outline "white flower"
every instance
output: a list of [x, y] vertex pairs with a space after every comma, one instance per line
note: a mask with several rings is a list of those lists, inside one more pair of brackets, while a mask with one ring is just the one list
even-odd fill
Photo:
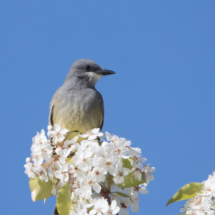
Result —
[[[131, 187], [132, 188], [125, 188], [125, 193], [130, 196], [131, 199], [134, 199], [138, 197], [138, 193], [136, 187], [135, 188]], [[124, 199], [128, 199], [130, 198], [126, 198]]]
[[32, 145], [31, 150], [34, 151], [34, 148], [40, 146], [38, 145], [43, 145], [46, 141], [47, 143], [47, 139], [45, 135], [45, 132], [42, 128], [41, 133], [38, 133], [37, 131], [37, 135], [31, 140], [33, 140], [33, 144]]
[[36, 178], [35, 172], [35, 168], [31, 162], [30, 164], [31, 159], [30, 158], [26, 158], [26, 164], [24, 165], [25, 169], [25, 173], [29, 176], [28, 177], [32, 178]]
[[82, 140], [80, 146], [80, 150], [84, 151], [86, 153], [92, 153], [97, 155], [98, 156], [102, 154], [102, 148], [98, 143], [96, 140], [90, 140], [92, 141], [86, 140]]
[[82, 186], [82, 187], [75, 190], [76, 195], [78, 196], [81, 204], [84, 205], [89, 204], [87, 203], [92, 201], [92, 195], [91, 197], [92, 193], [91, 186], [87, 185], [88, 186]]
[[93, 166], [98, 167], [103, 167], [106, 162], [105, 158], [101, 156], [98, 156], [97, 153], [94, 157], [93, 162]]
[[47, 161], [50, 161], [53, 153], [53, 149], [51, 145], [50, 145], [48, 141], [46, 142], [42, 145], [41, 146], [40, 150], [42, 155], [43, 159]]
[[104, 159], [105, 159], [105, 163], [103, 164], [103, 168], [107, 170], [111, 175], [114, 175], [116, 171], [116, 166], [119, 161], [119, 158], [115, 156], [114, 156], [111, 154], [105, 154]]
[[141, 186], [143, 187], [140, 187], [138, 191], [142, 194], [147, 194], [148, 192], [145, 186]]
[[32, 160], [34, 161], [34, 165], [38, 167], [43, 163], [43, 161], [42, 152], [38, 150], [37, 152], [32, 153]]
[[155, 171], [155, 170], [154, 166], [153, 168], [150, 168], [150, 164], [146, 164], [148, 165], [145, 165], [142, 171], [145, 172], [146, 180], [149, 181], [153, 181], [154, 179], [154, 177], [151, 173]]
[[87, 208], [85, 207], [81, 208], [77, 208], [76, 211], [71, 210], [70, 215], [89, 215], [87, 212]]
[[139, 209], [139, 204], [137, 203], [133, 204], [135, 203], [131, 203], [130, 208], [132, 212], [137, 213], [138, 212], [140, 208]]
[[131, 165], [138, 168], [138, 167], [142, 167], [143, 166], [143, 162], [147, 161], [147, 159], [146, 158], [134, 156], [132, 160], [131, 161]]
[[126, 207], [121, 207], [119, 213], [119, 215], [129, 215], [129, 212]]
[[[25, 173], [30, 177], [35, 179], [38, 175], [41, 180], [47, 181], [50, 180], [53, 184], [52, 195], [56, 195], [61, 187], [68, 182], [71, 190], [71, 210], [70, 215], [113, 215], [117, 214], [122, 215], [129, 215], [128, 206], [134, 212], [139, 211], [139, 204], [138, 191], [142, 194], [148, 193], [146, 187], [149, 181], [154, 179], [153, 173], [155, 169], [148, 164], [143, 166], [146, 159], [141, 157], [141, 149], [131, 147], [131, 142], [119, 137], [115, 135], [112, 136], [106, 132], [106, 141], [99, 139], [104, 142], [98, 142], [98, 138], [103, 135], [98, 128], [93, 129], [85, 134], [79, 136], [83, 138], [88, 138], [78, 143], [79, 135], [70, 140], [65, 140], [65, 136], [68, 131], [66, 128], [61, 128], [59, 124], [54, 126], [48, 126], [48, 140], [43, 130], [34, 137], [31, 149], [31, 158], [26, 158]], [[209, 196], [215, 195], [215, 176], [211, 176], [205, 184], [205, 196], [201, 197], [202, 203], [205, 207], [212, 205], [209, 202]], [[142, 180], [142, 174], [145, 174], [146, 183], [130, 188], [120, 188], [116, 184], [122, 184], [131, 171], [136, 180]], [[126, 167], [129, 162], [133, 168], [130, 169], [123, 167], [125, 161]], [[120, 196], [117, 192], [128, 194], [129, 198]], [[202, 206], [195, 206], [201, 209]]]
[[70, 165], [70, 169], [69, 173], [72, 175], [74, 176], [72, 177], [76, 177], [77, 181], [83, 182], [86, 178], [86, 173], [84, 172], [88, 171], [88, 166], [84, 165], [80, 166], [79, 165], [75, 163], [71, 163]]
[[[32, 155], [32, 160], [33, 160], [35, 165], [39, 167], [43, 162], [43, 159], [50, 159], [50, 156], [49, 156], [52, 152], [52, 147], [48, 144], [47, 138], [46, 138], [44, 130], [41, 130], [41, 133], [37, 133], [37, 134], [33, 139], [33, 143], [31, 147]], [[50, 146], [50, 148], [48, 147]]]
[[112, 137], [112, 135], [110, 133], [106, 132], [105, 132], [104, 136], [106, 137], [107, 141], [111, 141]]
[[101, 137], [104, 135], [102, 134], [104, 133], [100, 132], [100, 128], [96, 128], [92, 129], [92, 130], [87, 132], [87, 133], [80, 135], [79, 136], [83, 138], [87, 138], [88, 136], [88, 140], [93, 140], [97, 138], [97, 137]]
[[104, 169], [105, 168], [95, 167], [91, 173], [91, 175], [92, 179], [99, 183], [100, 182], [104, 182], [105, 180], [105, 176], [107, 173], [108, 172]]
[[48, 180], [48, 176], [46, 170], [42, 167], [41, 167], [36, 170], [36, 171], [39, 176], [39, 178], [45, 181], [46, 183]]
[[127, 168], [123, 168], [122, 163], [123, 162], [119, 162], [116, 168], [116, 173], [114, 175], [113, 180], [116, 184], [120, 184], [124, 182], [124, 177], [128, 175], [130, 172], [131, 171]]
[[84, 184], [87, 185], [91, 186], [96, 193], [100, 193], [101, 189], [101, 187], [97, 182], [96, 183], [94, 179], [93, 181], [93, 179], [89, 174]]
[[139, 180], [140, 182], [142, 179], [142, 174], [143, 174], [139, 168], [136, 168], [134, 172], [134, 175], [135, 179]]
[[[184, 214], [191, 214], [198, 215], [202, 213], [202, 214], [213, 215], [215, 214], [213, 209], [214, 207], [214, 197], [213, 197], [215, 193], [215, 173], [212, 174], [214, 175], [209, 175], [208, 179], [207, 180], [202, 182], [202, 183], [204, 186], [201, 192], [203, 193], [199, 194], [196, 194], [198, 195], [192, 198], [187, 201], [184, 207]], [[194, 211], [195, 211], [195, 213], [191, 213]], [[193, 210], [190, 210], [191, 209]], [[200, 213], [197, 213], [198, 212]]]
[[150, 173], [146, 173], [145, 175], [147, 180], [149, 181], [153, 181], [154, 180], [154, 176]]
[[118, 207], [117, 204], [116, 200], [112, 200], [111, 205], [108, 210], [105, 214], [106, 215], [113, 215], [118, 213], [120, 209], [119, 205]]
[[88, 151], [84, 151], [84, 152], [80, 150], [78, 151], [77, 151], [75, 155], [74, 155], [72, 159], [73, 161], [76, 165], [81, 165], [78, 167], [83, 166], [81, 167], [85, 166], [89, 166], [89, 167], [86, 171], [90, 170], [91, 168], [90, 166], [92, 162], [92, 159], [89, 158], [92, 156], [93, 152], [91, 151], [92, 152]]
[[109, 207], [108, 204], [107, 200], [103, 198], [99, 199], [98, 199], [95, 204], [93, 209], [88, 213], [91, 215], [96, 215], [94, 214], [101, 215], [107, 212]]
[[64, 135], [68, 133], [68, 130], [65, 128], [63, 128], [61, 129], [60, 125], [56, 124], [56, 125], [53, 126], [55, 127], [49, 126], [48, 127], [48, 134], [47, 134], [49, 138], [53, 138], [53, 142], [54, 144], [58, 142], [58, 141], [61, 142], [65, 139]]
[[92, 184], [93, 189], [96, 193], [100, 193], [101, 189], [101, 186], [97, 183], [93, 183], [95, 184]]
[[55, 151], [56, 153], [57, 154], [61, 156], [63, 155], [63, 151], [62, 148], [58, 147], [58, 149], [57, 147]]
[[[208, 210], [207, 215], [215, 215], [215, 213], [212, 209], [211, 211], [209, 211]], [[205, 215], [204, 213], [203, 215]]]
[[79, 137], [80, 136], [75, 136], [73, 139], [64, 141], [64, 146], [65, 150], [64, 148], [64, 153], [66, 157], [70, 155], [69, 154], [73, 151], [74, 153], [78, 148], [80, 145], [76, 143]]
[[134, 156], [139, 157], [141, 154], [141, 150], [142, 149], [138, 148], [129, 147], [129, 153], [133, 158]]
[[55, 175], [54, 173], [55, 177], [59, 179], [63, 182], [67, 182], [69, 180], [68, 169], [68, 165], [66, 164], [60, 165], [62, 164], [58, 163], [58, 169], [55, 173]]
[[114, 135], [111, 139], [111, 143], [115, 145], [114, 155], [117, 156], [121, 157], [125, 159], [129, 158], [131, 156], [127, 155], [129, 154], [129, 150], [127, 146], [126, 148], [126, 143], [127, 143], [126, 139], [122, 138], [117, 137], [119, 136]]
[[138, 194], [133, 197], [129, 198], [125, 198], [124, 201], [126, 206], [130, 206], [131, 211], [135, 213], [139, 211], [139, 207], [138, 200], [139, 202]]

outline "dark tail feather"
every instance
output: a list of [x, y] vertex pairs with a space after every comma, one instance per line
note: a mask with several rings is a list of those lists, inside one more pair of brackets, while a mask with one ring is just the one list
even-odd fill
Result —
[[55, 206], [53, 213], [53, 215], [59, 215], [58, 210], [57, 212], [57, 207]]

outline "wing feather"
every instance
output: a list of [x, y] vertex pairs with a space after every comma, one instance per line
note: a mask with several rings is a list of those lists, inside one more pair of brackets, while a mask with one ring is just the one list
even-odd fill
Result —
[[49, 125], [54, 125], [53, 118], [53, 113], [55, 100], [58, 90], [57, 90], [53, 96], [53, 97], [50, 103], [50, 107], [48, 108], [50, 108], [49, 115]]
[[102, 113], [102, 122], [100, 126], [100, 127], [101, 132], [103, 127], [104, 121], [104, 104], [103, 99], [101, 94], [97, 91], [99, 103], [101, 107]]

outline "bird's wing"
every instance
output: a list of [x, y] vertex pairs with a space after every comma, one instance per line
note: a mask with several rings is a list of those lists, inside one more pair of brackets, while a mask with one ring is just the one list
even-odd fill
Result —
[[49, 120], [49, 125], [54, 125], [53, 120], [53, 112], [55, 99], [58, 91], [58, 89], [53, 96], [52, 101], [51, 99], [50, 105]]
[[97, 92], [98, 96], [99, 103], [101, 107], [102, 113], [102, 118], [103, 116], [102, 121], [102, 122], [100, 126], [100, 130], [102, 131], [104, 120], [104, 104], [102, 96], [99, 92]]

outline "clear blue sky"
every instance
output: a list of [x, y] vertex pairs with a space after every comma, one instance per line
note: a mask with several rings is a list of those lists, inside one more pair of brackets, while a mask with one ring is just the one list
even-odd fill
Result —
[[61, 86], [72, 63], [76, 60], [82, 58], [92, 59], [102, 66], [115, 71], [116, 75], [105, 77], [98, 82], [97, 88], [103, 96], [105, 104], [105, 117], [104, 130], [132, 140], [134, 146], [142, 148], [143, 155], [152, 166], [156, 167], [155, 180], [148, 185], [149, 194], [141, 196], [139, 215], [145, 214], [149, 215], [160, 214], [171, 215], [179, 213], [179, 209], [185, 202], [180, 202], [164, 207], [168, 200], [180, 187], [190, 182], [203, 182], [215, 168], [214, 162], [215, 140], [215, 9], [215, 0], [204, 1], [194, 0], [103, 1], [96, 0], [74, 1], [70, 0], [60, 1], [26, 1], [0, 1], [0, 52], [1, 124], [1, 160], [0, 164], [1, 174], [1, 214], [8, 215], [15, 214], [26, 215], [51, 214], [54, 207], [55, 198], [49, 198], [45, 205], [42, 201], [33, 203], [31, 199], [28, 184], [28, 177], [24, 173], [25, 158], [30, 155], [31, 138], [39, 131], [47, 126], [49, 109], [49, 103], [56, 89]]

